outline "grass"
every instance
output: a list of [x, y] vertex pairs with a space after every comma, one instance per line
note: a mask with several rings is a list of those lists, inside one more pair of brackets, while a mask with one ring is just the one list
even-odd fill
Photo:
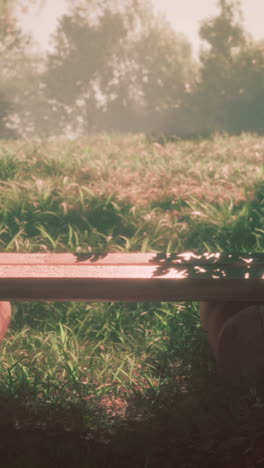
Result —
[[[227, 381], [218, 374], [199, 321], [198, 303], [131, 303], [18, 303], [14, 304], [12, 325], [2, 345], [0, 362], [1, 448], [10, 466], [105, 466], [158, 467], [256, 466], [264, 461], [262, 452], [264, 399], [262, 377]], [[162, 144], [149, 141], [141, 135], [95, 135], [86, 140], [45, 142], [1, 142], [0, 149], [0, 250], [23, 252], [84, 252], [153, 251], [158, 252], [191, 251], [263, 252], [264, 242], [264, 163], [264, 138], [244, 134], [237, 138], [218, 134], [211, 140], [166, 142]]]

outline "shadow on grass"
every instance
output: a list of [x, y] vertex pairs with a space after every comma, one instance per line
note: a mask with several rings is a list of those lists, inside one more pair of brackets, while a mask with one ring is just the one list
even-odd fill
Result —
[[170, 468], [177, 467], [234, 467], [262, 466], [264, 454], [264, 381], [263, 376], [249, 380], [242, 379], [227, 381], [215, 372], [203, 379], [190, 379], [180, 387], [172, 382], [162, 387], [157, 395], [151, 391], [143, 396], [135, 393], [125, 419], [115, 417], [99, 430], [94, 430], [96, 418], [103, 417], [96, 408], [89, 408], [89, 403], [73, 405], [69, 408], [50, 408], [39, 405], [29, 406], [22, 401], [1, 395], [0, 400], [1, 421], [0, 426], [0, 449], [2, 466], [23, 467], [123, 467], [165, 467]]
[[88, 467], [107, 466], [107, 460], [109, 456], [109, 449], [106, 441], [102, 439], [102, 435], [84, 427], [83, 414], [80, 407], [72, 407], [68, 409], [49, 408], [34, 404], [32, 408], [22, 400], [13, 399], [2, 395], [0, 401], [1, 420], [0, 425], [0, 450], [2, 466], [17, 467], [21, 468], [28, 467]]

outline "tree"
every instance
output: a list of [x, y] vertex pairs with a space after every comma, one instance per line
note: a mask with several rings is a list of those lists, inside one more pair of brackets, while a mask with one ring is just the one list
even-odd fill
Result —
[[[23, 113], [24, 127], [27, 120], [25, 113], [30, 101], [36, 96], [38, 88], [39, 72], [39, 59], [33, 51], [32, 43], [30, 38], [22, 33], [17, 25], [16, 16], [18, 9], [23, 6], [21, 1], [17, 0], [0, 0], [0, 58], [1, 64], [0, 87], [0, 137], [4, 138], [15, 137], [19, 134], [18, 123], [22, 121], [22, 115]], [[17, 124], [12, 126], [15, 122]]]
[[243, 26], [239, 2], [224, 0], [219, 0], [218, 5], [220, 9], [219, 15], [202, 22], [200, 29], [200, 36], [202, 40], [207, 42], [207, 46], [202, 49], [200, 57], [201, 63], [201, 70], [200, 83], [198, 91], [199, 97], [196, 96], [199, 102], [203, 104], [203, 115], [206, 127], [221, 130], [226, 129], [226, 120], [228, 104], [233, 97], [234, 89], [234, 65], [240, 52], [246, 47], [247, 39]]
[[219, 11], [218, 15], [203, 21], [200, 30], [200, 36], [204, 42], [200, 57], [201, 65], [198, 79], [190, 94], [186, 94], [181, 107], [172, 114], [170, 119], [173, 123], [172, 132], [185, 137], [200, 135], [204, 137], [216, 131], [224, 131], [232, 133], [238, 133], [245, 131], [264, 132], [264, 47], [263, 42], [255, 42], [244, 29], [239, 1], [218, 0]]
[[220, 10], [218, 15], [212, 18], [207, 19], [202, 22], [199, 33], [201, 38], [206, 44], [201, 50], [200, 59], [201, 64], [199, 82], [195, 91], [189, 100], [189, 107], [191, 106], [196, 117], [192, 123], [196, 131], [207, 134], [215, 130], [227, 130], [229, 117], [228, 118], [229, 104], [234, 96], [234, 66], [241, 51], [246, 47], [247, 41], [247, 36], [243, 27], [242, 17], [239, 2], [230, 0], [218, 0], [218, 6]]
[[13, 132], [8, 129], [7, 122], [8, 115], [12, 108], [12, 104], [6, 93], [6, 86], [7, 82], [5, 62], [8, 55], [11, 52], [17, 41], [17, 32], [15, 32], [14, 23], [12, 16], [12, 9], [14, 6], [14, 2], [6, 0], [0, 0], [0, 58], [1, 66], [0, 89], [0, 137], [6, 137], [13, 136]]
[[256, 41], [250, 40], [237, 56], [233, 66], [232, 81], [233, 92], [228, 103], [226, 120], [229, 131], [236, 133], [243, 131], [252, 132], [263, 134], [264, 130], [264, 41]]
[[239, 1], [219, 0], [218, 4], [220, 9], [219, 15], [203, 22], [200, 29], [200, 37], [207, 42], [207, 47], [204, 47], [201, 53], [201, 62], [200, 81], [197, 89], [190, 101], [197, 113], [204, 129], [209, 132], [222, 130], [237, 134], [243, 131], [249, 131], [264, 132], [264, 50], [263, 43], [254, 42], [244, 29]]
[[201, 25], [199, 32], [201, 39], [207, 42], [209, 48], [202, 50], [201, 57], [202, 64], [211, 58], [222, 57], [227, 60], [231, 60], [238, 47], [239, 49], [246, 41], [246, 35], [242, 24], [243, 20], [239, 1], [229, 0], [219, 0], [218, 5], [220, 12], [218, 16], [204, 20]]
[[120, 2], [109, 0], [105, 2], [95, 0], [82, 3], [68, 15], [62, 18], [55, 39], [55, 50], [49, 57], [45, 81], [49, 98], [54, 100], [61, 109], [60, 113], [66, 120], [78, 115], [80, 124], [85, 131], [96, 128], [132, 130], [147, 129], [154, 112], [158, 117], [169, 109], [180, 105], [188, 83], [192, 83], [194, 66], [190, 44], [183, 36], [175, 33], [166, 21], [156, 16], [151, 9], [151, 4], [140, 3], [135, 0], [128, 0]]

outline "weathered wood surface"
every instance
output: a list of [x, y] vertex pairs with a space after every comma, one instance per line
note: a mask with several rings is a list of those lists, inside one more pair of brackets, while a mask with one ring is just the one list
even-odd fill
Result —
[[58, 253], [44, 254], [0, 253], [0, 300], [74, 300], [107, 301], [186, 301], [190, 300], [205, 301], [215, 301], [219, 300], [234, 301], [264, 301], [264, 254], [231, 254], [209, 253], [200, 255], [189, 252], [179, 254], [127, 253], [116, 253], [99, 256], [88, 254], [62, 254]]

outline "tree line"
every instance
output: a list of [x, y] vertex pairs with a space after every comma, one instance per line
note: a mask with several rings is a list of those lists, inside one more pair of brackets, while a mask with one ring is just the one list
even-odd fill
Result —
[[5, 138], [19, 136], [35, 136], [42, 137], [85, 134], [96, 131], [127, 131], [165, 134], [182, 137], [205, 136], [217, 131], [223, 131], [231, 133], [250, 132], [264, 133], [264, 41], [255, 41], [245, 30], [239, 2], [232, 0], [217, 0], [218, 12], [216, 16], [205, 20], [201, 23], [199, 32], [202, 43], [199, 60], [194, 59], [190, 42], [183, 34], [175, 32], [164, 18], [154, 13], [151, 2], [140, 2], [136, 0], [78, 0], [61, 19], [53, 38], [53, 49], [48, 54], [40, 55], [30, 37], [26, 37], [19, 29], [15, 20], [15, 1], [0, 0], [0, 56], [1, 64], [0, 87], [0, 136]]

